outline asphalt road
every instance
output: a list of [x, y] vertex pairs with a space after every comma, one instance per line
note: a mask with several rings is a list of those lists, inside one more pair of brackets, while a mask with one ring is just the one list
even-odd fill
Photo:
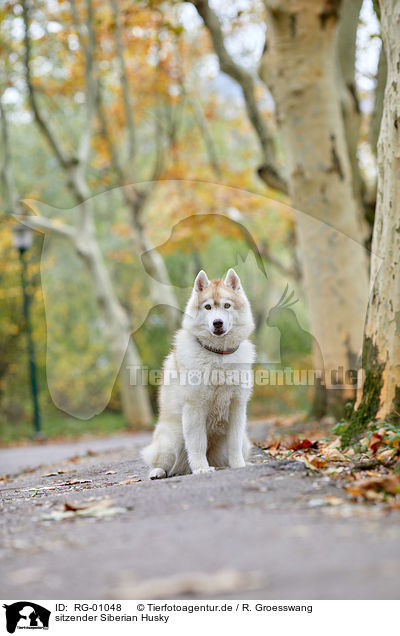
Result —
[[264, 452], [255, 449], [251, 464], [240, 470], [222, 470], [199, 476], [190, 475], [158, 481], [146, 480], [147, 471], [138, 452], [149, 436], [137, 435], [74, 444], [0, 450], [0, 472], [11, 474], [0, 482], [1, 579], [0, 594], [1, 599], [127, 599], [132, 598], [393, 599], [400, 598], [400, 514], [372, 506], [352, 504], [336, 483], [311, 473], [300, 462], [271, 460]]

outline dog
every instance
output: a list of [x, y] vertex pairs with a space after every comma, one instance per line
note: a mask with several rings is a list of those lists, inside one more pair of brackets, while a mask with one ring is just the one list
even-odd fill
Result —
[[255, 348], [248, 338], [255, 327], [249, 302], [244, 292], [238, 275], [233, 269], [229, 269], [224, 279], [210, 280], [202, 269], [196, 277], [191, 296], [186, 307], [181, 329], [176, 332], [175, 346], [165, 360], [163, 368], [163, 377], [159, 395], [159, 419], [154, 432], [151, 444], [142, 451], [142, 456], [151, 469], [148, 478], [155, 479], [190, 473], [197, 474], [214, 471], [216, 467], [243, 468], [251, 448], [246, 431], [246, 409], [252, 390], [251, 367], [255, 357]]

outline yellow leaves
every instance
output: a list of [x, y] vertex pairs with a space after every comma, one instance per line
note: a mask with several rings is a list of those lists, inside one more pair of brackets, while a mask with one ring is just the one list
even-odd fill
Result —
[[377, 453], [376, 456], [377, 460], [382, 461], [380, 462], [385, 463], [389, 461], [396, 456], [397, 452], [398, 452], [398, 448], [393, 448], [391, 449], [387, 449]]
[[135, 257], [131, 250], [109, 250], [107, 253], [108, 258], [109, 258], [120, 263], [129, 264], [133, 264], [135, 260]]
[[114, 223], [111, 227], [111, 232], [115, 235], [123, 238], [130, 237], [132, 234], [132, 229], [130, 225], [129, 224], [119, 223]]

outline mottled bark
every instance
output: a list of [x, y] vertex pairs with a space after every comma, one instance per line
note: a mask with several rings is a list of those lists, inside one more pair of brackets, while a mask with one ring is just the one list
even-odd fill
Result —
[[[367, 265], [365, 254], [357, 244], [362, 242], [358, 211], [353, 189], [352, 176], [341, 110], [337, 92], [336, 42], [339, 2], [326, 0], [266, 0], [268, 32], [268, 45], [260, 70], [260, 75], [272, 91], [276, 105], [278, 121], [286, 156], [289, 192], [294, 206], [300, 211], [297, 215], [297, 230], [305, 282], [310, 308], [312, 333], [321, 349], [328, 378], [337, 367], [352, 368], [361, 349], [363, 326], [368, 294]], [[354, 394], [348, 387], [342, 391], [334, 390], [329, 392], [330, 410], [340, 414], [345, 400]]]
[[377, 146], [379, 135], [382, 118], [385, 89], [387, 77], [387, 65], [385, 47], [382, 45], [380, 53], [376, 78], [376, 84], [374, 96], [374, 105], [371, 117], [369, 131], [369, 140], [372, 150], [376, 155], [377, 151]]
[[373, 289], [368, 309], [365, 336], [364, 350], [372, 351], [367, 362], [366, 375], [376, 368], [380, 370], [378, 381], [378, 397], [376, 386], [365, 383], [363, 398], [359, 408], [374, 396], [375, 402], [375, 417], [386, 418], [400, 422], [400, 44], [400, 6], [397, 0], [381, 0], [380, 4], [382, 35], [386, 53], [388, 72], [381, 128], [378, 144], [378, 185], [377, 204], [372, 246], [371, 277]]
[[338, 66], [337, 79], [343, 118], [345, 134], [352, 175], [353, 192], [358, 205], [359, 221], [363, 239], [366, 240], [370, 233], [364, 214], [365, 187], [360, 170], [357, 153], [360, 135], [361, 117], [360, 106], [357, 91], [355, 75], [356, 49], [356, 40], [360, 9], [362, 5], [362, 0], [342, 0], [340, 8], [340, 16], [337, 37], [337, 54]]

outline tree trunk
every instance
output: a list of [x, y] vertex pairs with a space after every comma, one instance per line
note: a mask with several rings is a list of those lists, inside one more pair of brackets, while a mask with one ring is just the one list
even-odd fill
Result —
[[[81, 219], [81, 225], [76, 228], [65, 224], [54, 224], [51, 219], [53, 208], [35, 201], [24, 200], [24, 204], [35, 212], [33, 216], [25, 217], [24, 222], [33, 229], [61, 236], [70, 242], [85, 265], [90, 276], [99, 312], [104, 322], [104, 340], [108, 343], [115, 366], [119, 373], [119, 378], [123, 414], [128, 424], [134, 428], [144, 428], [152, 422], [152, 414], [148, 392], [139, 380], [142, 376], [133, 370], [143, 367], [139, 355], [131, 335], [131, 327], [129, 318], [116, 295], [95, 234], [93, 222], [92, 200], [90, 198], [74, 209], [75, 217]], [[54, 400], [53, 381], [48, 365], [48, 381], [50, 393]], [[57, 406], [72, 415], [79, 416], [79, 412], [74, 412], [55, 402]]]
[[[149, 398], [146, 389], [140, 384], [132, 384], [129, 364], [136, 366], [140, 359], [134, 344], [130, 339], [129, 320], [115, 293], [96, 237], [90, 188], [87, 182], [87, 167], [90, 155], [94, 116], [98, 92], [98, 81], [96, 69], [96, 37], [92, 2], [87, 2], [86, 24], [83, 30], [74, 3], [70, 3], [72, 15], [79, 38], [84, 30], [89, 37], [80, 41], [85, 60], [85, 123], [80, 135], [77, 147], [73, 155], [66, 154], [49, 124], [48, 119], [41, 111], [37, 98], [31, 71], [32, 46], [30, 37], [31, 11], [32, 3], [28, 0], [22, 0], [23, 7], [25, 55], [25, 77], [28, 89], [29, 101], [36, 123], [52, 149], [54, 155], [67, 178], [67, 185], [80, 207], [77, 211], [76, 228], [66, 228], [60, 233], [73, 242], [78, 254], [83, 258], [92, 277], [99, 309], [106, 325], [106, 336], [115, 361], [120, 369], [120, 377], [123, 411], [129, 425], [140, 428], [151, 423], [151, 410]], [[57, 231], [53, 224], [45, 219], [44, 224], [47, 231]]]
[[346, 140], [352, 175], [353, 190], [358, 208], [358, 220], [362, 234], [359, 238], [366, 241], [370, 234], [370, 229], [364, 215], [365, 185], [361, 175], [357, 153], [360, 135], [361, 119], [361, 112], [357, 92], [355, 76], [356, 58], [356, 41], [359, 16], [363, 0], [342, 0], [340, 8], [340, 17], [337, 36], [337, 56], [338, 64], [337, 82], [341, 105]]
[[154, 305], [161, 305], [163, 309], [163, 316], [168, 329], [171, 334], [178, 328], [178, 312], [179, 304], [169, 277], [168, 271], [164, 261], [147, 236], [143, 223], [142, 217], [145, 199], [140, 200], [135, 192], [134, 193], [130, 187], [124, 186], [124, 196], [129, 212], [130, 222], [133, 232], [133, 240], [136, 253], [141, 255], [142, 263], [146, 271], [149, 276], [148, 280], [150, 297]]
[[[120, 367], [119, 378], [123, 414], [128, 424], [135, 428], [142, 428], [151, 424], [152, 414], [149, 397], [146, 389], [139, 380], [140, 374], [133, 374], [131, 369], [142, 367], [139, 354], [131, 337], [131, 331], [128, 316], [116, 296], [98, 244], [93, 234], [94, 229], [89, 226], [77, 241], [77, 251], [84, 260], [92, 277], [97, 301], [102, 316], [106, 325], [106, 338], [109, 344], [114, 361]], [[87, 201], [83, 205], [92, 204]]]
[[384, 96], [387, 77], [387, 65], [385, 49], [383, 43], [382, 45], [379, 58], [376, 80], [376, 84], [374, 98], [374, 105], [371, 117], [369, 131], [369, 141], [371, 146], [371, 150], [376, 154], [377, 150], [377, 146], [382, 118]]
[[397, 0], [380, 0], [382, 34], [388, 67], [388, 80], [386, 84], [382, 122], [378, 145], [378, 193], [372, 246], [371, 279], [373, 283], [373, 290], [369, 304], [365, 331], [363, 352], [365, 368], [365, 380], [362, 398], [355, 413], [347, 435], [347, 442], [363, 430], [370, 420], [378, 418], [400, 423], [400, 205], [400, 78], [399, 55], [400, 29], [400, 6]]
[[[352, 175], [337, 90], [336, 59], [336, 35], [338, 2], [331, 0], [266, 0], [269, 40], [259, 73], [273, 93], [286, 157], [289, 192], [297, 212], [297, 229], [305, 282], [310, 308], [312, 333], [321, 348], [328, 388], [337, 368], [354, 369], [361, 348], [364, 318], [368, 298], [367, 259], [360, 244], [362, 240], [352, 182]], [[345, 401], [355, 396], [350, 387], [328, 391], [328, 409], [337, 415], [342, 414]]]

